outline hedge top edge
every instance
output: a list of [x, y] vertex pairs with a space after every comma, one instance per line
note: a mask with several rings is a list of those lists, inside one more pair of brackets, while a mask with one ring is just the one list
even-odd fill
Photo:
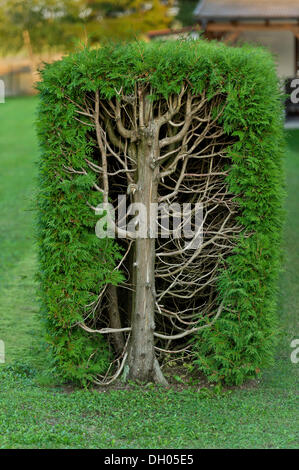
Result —
[[[46, 65], [42, 72], [43, 82], [38, 84], [38, 89], [44, 93], [50, 92], [58, 98], [62, 98], [67, 92], [77, 96], [82, 92], [99, 91], [101, 98], [111, 98], [118, 95], [120, 89], [126, 94], [133, 93], [136, 82], [145, 82], [150, 83], [154, 99], [156, 95], [167, 97], [172, 93], [179, 93], [182, 82], [187, 82], [194, 93], [200, 93], [208, 84], [211, 95], [216, 91], [230, 92], [238, 86], [240, 98], [249, 101], [254, 101], [254, 95], [258, 95], [264, 89], [263, 95], [267, 96], [267, 91], [271, 96], [277, 89], [277, 80], [273, 58], [267, 50], [261, 47], [254, 47], [246, 44], [241, 47], [229, 47], [222, 43], [202, 40], [180, 40], [176, 41], [137, 42], [115, 45], [114, 43], [98, 49], [86, 49], [69, 55], [58, 61]], [[264, 124], [259, 122], [259, 128]]]

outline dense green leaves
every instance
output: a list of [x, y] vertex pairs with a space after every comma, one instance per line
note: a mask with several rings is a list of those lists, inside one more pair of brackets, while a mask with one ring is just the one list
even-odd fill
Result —
[[[196, 366], [208, 376], [210, 380], [239, 384], [259, 373], [260, 369], [270, 363], [275, 342], [276, 322], [275, 308], [276, 280], [279, 267], [281, 230], [283, 214], [281, 209], [283, 177], [281, 163], [284, 147], [282, 136], [282, 114], [279, 90], [272, 57], [262, 49], [249, 47], [229, 48], [223, 44], [192, 40], [188, 41], [141, 43], [106, 47], [96, 50], [85, 50], [45, 68], [42, 82], [39, 87], [41, 93], [38, 127], [41, 145], [39, 209], [40, 276], [45, 316], [47, 320], [48, 337], [64, 377], [81, 381], [88, 380], [93, 374], [104, 372], [108, 362], [109, 351], [105, 341], [86, 334], [76, 326], [84, 314], [84, 306], [96, 299], [99, 287], [108, 282], [118, 283], [122, 277], [114, 269], [120, 254], [115, 242], [96, 239], [94, 233], [95, 217], [85, 201], [96, 207], [99, 202], [97, 193], [92, 191], [93, 177], [84, 160], [85, 156], [92, 159], [92, 147], [87, 136], [89, 128], [74, 119], [75, 109], [70, 99], [80, 103], [86, 94], [99, 90], [102, 98], [113, 98], [121, 87], [128, 94], [133, 93], [136, 82], [148, 81], [152, 87], [152, 99], [157, 100], [179, 91], [182, 83], [186, 83], [195, 94], [205, 90], [210, 98], [220, 91], [226, 98], [226, 106], [221, 121], [227, 134], [235, 137], [237, 142], [228, 149], [232, 167], [227, 180], [229, 188], [237, 197], [241, 210], [239, 220], [244, 228], [233, 254], [224, 262], [219, 278], [219, 299], [224, 301], [224, 311], [212, 328], [201, 331], [193, 343], [197, 355]], [[63, 166], [85, 169], [86, 174], [69, 179], [62, 170]]]

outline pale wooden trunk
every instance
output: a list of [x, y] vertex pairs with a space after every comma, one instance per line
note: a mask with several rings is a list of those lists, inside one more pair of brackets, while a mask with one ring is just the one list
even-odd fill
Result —
[[[133, 380], [147, 381], [152, 379], [155, 354], [154, 353], [154, 313], [155, 301], [154, 297], [155, 287], [154, 264], [155, 266], [155, 239], [149, 237], [149, 233], [147, 238], [137, 238], [135, 244], [135, 256], [134, 265], [136, 282], [132, 316], [132, 330], [128, 361], [129, 369], [129, 378]], [[152, 166], [152, 162], [154, 150], [153, 136], [144, 136], [138, 148], [138, 167], [137, 190], [134, 196], [134, 202], [141, 203], [147, 208], [147, 227], [149, 227], [149, 214], [151, 202], [155, 202], [157, 197], [157, 183]]]
[[155, 307], [155, 240], [150, 233], [150, 209], [151, 203], [157, 202], [157, 196], [158, 182], [157, 171], [154, 164], [156, 152], [156, 148], [157, 136], [153, 129], [147, 128], [138, 148], [138, 169], [137, 188], [133, 202], [141, 203], [147, 208], [147, 238], [137, 238], [135, 244], [134, 266], [135, 272], [135, 292], [133, 304], [132, 319], [132, 328], [128, 359], [129, 372], [127, 377], [132, 380], [138, 380], [144, 382], [153, 381], [167, 384], [160, 370], [158, 362], [155, 358], [154, 339], [155, 321], [154, 317]]

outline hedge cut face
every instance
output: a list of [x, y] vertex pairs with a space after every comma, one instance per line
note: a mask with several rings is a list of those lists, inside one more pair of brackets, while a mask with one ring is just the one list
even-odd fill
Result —
[[[89, 307], [93, 312], [96, 308], [97, 325], [110, 328], [116, 353], [122, 358], [122, 367], [127, 366], [128, 376], [133, 379], [152, 379], [164, 382], [157, 359], [163, 360], [168, 353], [190, 355], [190, 340], [197, 331], [211, 326], [221, 313], [222, 305], [217, 299], [216, 284], [219, 267], [234, 245], [235, 236], [243, 229], [235, 220], [238, 209], [234, 195], [229, 193], [225, 179], [230, 169], [230, 160], [226, 154], [227, 148], [233, 141], [226, 136], [220, 122], [225, 104], [225, 95], [218, 94], [209, 100], [204, 93], [196, 95], [187, 83], [182, 85], [180, 93], [165, 99], [151, 99], [151, 87], [146, 84], [136, 86], [135, 95], [125, 96], [121, 89], [115, 99], [101, 101], [99, 92], [86, 96], [84, 109], [78, 108], [78, 114], [89, 118], [93, 123], [94, 132], [89, 136], [94, 142], [93, 161], [87, 160], [88, 168], [97, 174], [98, 181], [96, 187], [103, 199], [103, 205], [97, 208], [101, 216], [97, 229], [98, 237], [116, 237], [125, 254], [118, 267], [126, 273], [126, 281], [117, 287], [111, 285], [103, 287], [96, 304]], [[82, 328], [91, 331], [87, 322], [82, 324]], [[108, 318], [106, 325], [101, 322]]]

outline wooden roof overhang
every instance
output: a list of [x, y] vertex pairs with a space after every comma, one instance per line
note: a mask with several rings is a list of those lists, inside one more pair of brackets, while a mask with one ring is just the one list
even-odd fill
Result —
[[194, 11], [195, 16], [201, 24], [206, 33], [234, 33], [235, 35], [245, 31], [252, 31], [271, 30], [275, 31], [280, 30], [292, 32], [299, 39], [299, 0], [202, 0]]

